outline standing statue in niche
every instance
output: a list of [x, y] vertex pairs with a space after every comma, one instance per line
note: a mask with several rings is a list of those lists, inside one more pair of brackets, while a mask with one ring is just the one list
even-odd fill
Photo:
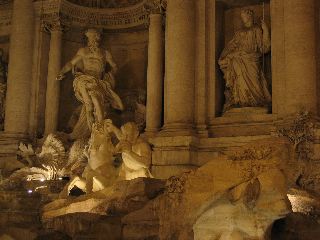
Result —
[[[107, 106], [110, 104], [113, 108], [120, 110], [124, 108], [120, 97], [114, 92], [115, 82], [114, 74], [116, 73], [117, 67], [110, 53], [99, 46], [100, 45], [101, 35], [96, 29], [89, 29], [85, 34], [88, 40], [88, 44], [86, 47], [79, 49], [74, 58], [63, 67], [60, 73], [57, 77], [57, 80], [62, 80], [67, 72], [72, 71], [75, 77], [73, 84], [76, 97], [83, 105], [79, 120], [75, 127], [73, 135], [79, 135], [83, 131], [85, 118], [89, 129], [91, 132], [92, 124], [101, 122], [105, 118]], [[107, 72], [107, 64], [110, 66], [111, 70]]]
[[5, 112], [5, 103], [7, 84], [7, 64], [3, 59], [3, 53], [4, 55], [3, 49], [0, 49], [0, 130], [3, 130], [4, 126]]
[[261, 60], [264, 54], [270, 51], [271, 44], [269, 30], [264, 20], [261, 20], [261, 26], [255, 25], [254, 20], [254, 11], [247, 9], [241, 11], [241, 17], [244, 27], [244, 28], [236, 32], [232, 40], [227, 45], [220, 56], [219, 63], [221, 70], [223, 71], [226, 84], [225, 94], [226, 102], [224, 106], [224, 112], [225, 112], [233, 108], [252, 107], [268, 107], [271, 103], [271, 96], [268, 89], [266, 80], [263, 71]]

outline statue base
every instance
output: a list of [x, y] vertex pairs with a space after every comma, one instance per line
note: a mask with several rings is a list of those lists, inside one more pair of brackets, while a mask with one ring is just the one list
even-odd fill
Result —
[[223, 117], [236, 117], [246, 115], [255, 115], [268, 114], [268, 108], [264, 107], [244, 107], [242, 108], [234, 108], [227, 111], [223, 114]]

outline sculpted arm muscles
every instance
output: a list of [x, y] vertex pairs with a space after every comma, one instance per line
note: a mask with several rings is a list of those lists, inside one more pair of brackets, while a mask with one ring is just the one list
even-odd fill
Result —
[[106, 122], [107, 128], [107, 129], [111, 134], [111, 132], [115, 134], [115, 135], [119, 141], [123, 140], [123, 135], [120, 129], [115, 126], [115, 124], [114, 126], [111, 120], [108, 122]]
[[72, 70], [72, 69], [78, 62], [82, 60], [82, 50], [81, 48], [73, 58], [72, 60], [65, 64], [65, 65], [61, 70], [59, 74], [58, 79], [59, 77], [62, 78], [58, 80], [61, 80], [62, 79], [64, 74]]
[[107, 63], [109, 63], [112, 69], [112, 73], [116, 73], [118, 69], [118, 68], [115, 62], [114, 61], [112, 56], [110, 52], [108, 51], [106, 51], [106, 59]]

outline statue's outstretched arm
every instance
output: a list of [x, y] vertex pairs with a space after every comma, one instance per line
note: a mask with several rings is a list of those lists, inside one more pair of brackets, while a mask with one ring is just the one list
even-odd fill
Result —
[[75, 55], [72, 60], [65, 64], [65, 65], [61, 70], [57, 77], [57, 80], [61, 80], [63, 79], [65, 74], [73, 69], [73, 68], [76, 64], [82, 60], [81, 50], [79, 50], [77, 54], [76, 53], [76, 57]]
[[114, 61], [112, 56], [110, 52], [108, 51], [106, 51], [106, 60], [109, 65], [110, 63], [110, 65], [112, 69], [113, 70], [111, 70], [114, 75], [117, 71], [118, 69], [118, 68], [115, 62]]
[[114, 125], [111, 120], [107, 120], [106, 122], [105, 120], [105, 125], [107, 129], [110, 133], [114, 133], [118, 140], [120, 140], [120, 141], [124, 139], [122, 138], [124, 138], [122, 133], [121, 130]]

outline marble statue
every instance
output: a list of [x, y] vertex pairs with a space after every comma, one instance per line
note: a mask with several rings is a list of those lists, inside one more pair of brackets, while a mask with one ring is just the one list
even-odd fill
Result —
[[225, 112], [233, 108], [252, 107], [267, 107], [271, 102], [271, 96], [268, 89], [266, 80], [262, 68], [261, 59], [265, 53], [269, 52], [271, 47], [269, 30], [264, 20], [261, 20], [261, 26], [256, 25], [254, 22], [254, 11], [247, 9], [241, 11], [241, 17], [244, 27], [244, 28], [236, 32], [232, 40], [227, 45], [220, 56], [219, 63], [220, 67], [223, 72], [226, 83], [224, 112]]
[[[82, 112], [80, 115], [79, 121], [81, 121], [81, 116], [85, 116], [89, 129], [91, 129], [93, 124], [100, 122], [105, 118], [106, 112], [106, 108], [109, 104], [114, 108], [120, 110], [124, 108], [121, 100], [118, 95], [114, 92], [115, 82], [114, 74], [117, 70], [117, 66], [112, 57], [109, 51], [104, 50], [99, 46], [101, 38], [100, 33], [94, 29], [89, 29], [85, 34], [88, 40], [88, 44], [86, 47], [79, 49], [77, 53], [70, 62], [67, 63], [62, 69], [57, 77], [57, 80], [62, 80], [67, 72], [72, 71], [75, 77], [73, 84], [76, 97], [83, 105]], [[110, 64], [111, 70], [107, 73], [107, 64]]]
[[115, 126], [114, 126], [110, 120], [107, 125], [109, 131], [115, 134], [119, 141], [116, 147], [116, 152], [122, 153], [122, 158], [123, 162], [121, 170], [119, 176], [127, 180], [130, 180], [141, 177], [152, 177], [149, 168], [151, 164], [151, 149], [149, 144], [143, 139], [139, 135], [139, 131], [138, 127], [135, 123], [131, 122], [126, 123], [119, 129]]
[[115, 148], [111, 140], [111, 136], [108, 129], [110, 120], [107, 119], [99, 123], [94, 123], [92, 129], [91, 137], [88, 144], [84, 150], [88, 160], [87, 166], [85, 168], [82, 176], [77, 176], [72, 179], [68, 187], [68, 193], [76, 186], [82, 190], [87, 193], [95, 192], [103, 189], [113, 184], [118, 176], [118, 169], [115, 168], [114, 164], [114, 160], [113, 156], [115, 152]]
[[0, 129], [3, 129], [4, 125], [5, 103], [6, 94], [7, 84], [7, 64], [3, 59], [3, 49], [0, 49]]
[[3, 181], [0, 187], [9, 189], [19, 187], [23, 181], [29, 181], [33, 180], [39, 181], [52, 180], [56, 180], [63, 176], [63, 169], [67, 162], [67, 155], [66, 150], [64, 144], [61, 139], [57, 136], [53, 134], [49, 134], [42, 145], [40, 153], [34, 150], [31, 144], [26, 144], [20, 143], [18, 153], [24, 162], [26, 162], [27, 166], [17, 170], [10, 175], [7, 179]]

